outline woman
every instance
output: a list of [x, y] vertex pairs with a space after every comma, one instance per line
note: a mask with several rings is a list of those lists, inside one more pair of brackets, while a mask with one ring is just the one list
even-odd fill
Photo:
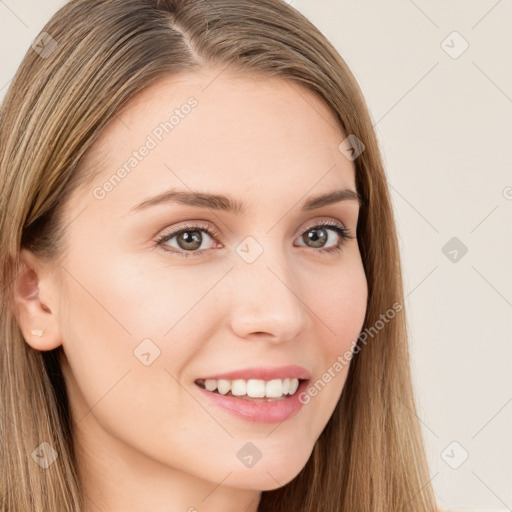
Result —
[[190, 510], [218, 511], [437, 511], [415, 408], [410, 371], [399, 252], [388, 188], [376, 138], [361, 91], [344, 61], [321, 33], [297, 11], [280, 0], [159, 1], [155, 0], [72, 0], [51, 19], [25, 57], [2, 105], [0, 123], [2, 316], [1, 375], [2, 444], [1, 495], [2, 511]]

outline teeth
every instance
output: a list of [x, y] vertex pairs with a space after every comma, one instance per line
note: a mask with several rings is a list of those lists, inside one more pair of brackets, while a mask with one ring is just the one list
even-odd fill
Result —
[[237, 396], [242, 396], [246, 394], [247, 386], [247, 385], [246, 381], [242, 380], [233, 380], [231, 383], [231, 391], [232, 395]]
[[217, 388], [217, 382], [218, 381], [214, 380], [207, 379], [205, 382], [205, 389], [207, 389], [209, 391], [215, 391]]
[[294, 394], [296, 391], [299, 385], [299, 383], [297, 379], [291, 379], [290, 382], [289, 394]]
[[219, 393], [224, 395], [225, 394], [229, 391], [230, 391], [231, 386], [231, 382], [227, 380], [218, 380], [217, 384], [218, 390]]
[[217, 390], [220, 394], [225, 395], [230, 391], [233, 396], [247, 396], [255, 398], [262, 397], [277, 398], [286, 395], [293, 395], [296, 391], [299, 385], [299, 379], [295, 378], [286, 378], [284, 379], [275, 379], [267, 381], [258, 379], [248, 379], [250, 380], [239, 379], [230, 380], [218, 379], [220, 380], [208, 379], [199, 382], [204, 382], [204, 386], [206, 390], [211, 391]]

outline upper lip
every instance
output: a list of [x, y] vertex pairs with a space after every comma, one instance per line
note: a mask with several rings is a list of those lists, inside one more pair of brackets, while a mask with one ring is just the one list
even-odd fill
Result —
[[236, 370], [227, 373], [211, 375], [205, 377], [201, 377], [201, 380], [216, 380], [223, 379], [228, 380], [241, 379], [245, 380], [252, 379], [270, 380], [275, 379], [296, 378], [305, 380], [310, 379], [310, 375], [306, 369], [302, 367], [294, 365], [287, 365], [289, 366], [271, 367], [254, 367]]

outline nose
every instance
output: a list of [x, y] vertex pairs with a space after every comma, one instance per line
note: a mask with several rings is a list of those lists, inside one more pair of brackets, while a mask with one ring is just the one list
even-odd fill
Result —
[[[249, 264], [243, 261], [237, 263], [232, 273], [232, 296], [230, 321], [234, 333], [242, 338], [253, 337], [266, 338], [270, 341], [278, 343], [296, 338], [307, 327], [310, 320], [306, 298], [301, 296], [301, 281], [287, 265], [282, 257], [280, 265], [273, 264], [269, 266], [270, 258], [259, 257], [255, 262]], [[271, 261], [276, 262], [275, 258]]]

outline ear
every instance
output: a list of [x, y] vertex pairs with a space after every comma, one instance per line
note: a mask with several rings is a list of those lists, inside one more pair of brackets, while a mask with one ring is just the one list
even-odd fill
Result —
[[16, 279], [14, 290], [14, 301], [16, 318], [26, 342], [33, 348], [40, 351], [52, 350], [61, 344], [59, 324], [56, 314], [56, 296], [54, 292], [55, 284], [49, 268], [41, 262], [33, 253], [26, 249], [21, 249], [20, 258], [23, 269]]

